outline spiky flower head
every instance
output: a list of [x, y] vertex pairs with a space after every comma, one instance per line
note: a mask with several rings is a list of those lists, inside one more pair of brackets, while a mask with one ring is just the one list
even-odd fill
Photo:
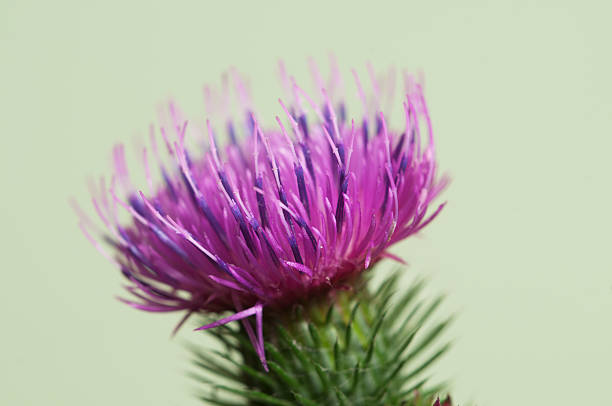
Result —
[[[443, 208], [427, 209], [446, 183], [437, 177], [433, 131], [421, 85], [405, 74], [404, 125], [399, 129], [390, 129], [380, 108], [385, 82], [371, 73], [372, 95], [368, 97], [354, 71], [355, 87], [363, 105], [362, 116], [348, 120], [344, 102], [337, 94], [341, 78], [334, 66], [327, 91], [316, 73], [319, 98], [311, 97], [280, 69], [289, 98], [281, 103], [275, 126], [263, 128], [252, 109], [245, 83], [233, 72], [227, 76], [218, 98], [206, 87], [206, 103], [220, 111], [230, 141], [223, 146], [216, 142], [215, 124], [208, 120], [201, 126], [189, 124], [173, 102], [159, 125], [163, 148], [157, 148], [156, 133], [152, 126], [150, 148], [142, 148], [143, 164], [149, 192], [131, 186], [123, 146], [114, 148], [114, 173], [108, 189], [103, 180], [93, 188], [93, 205], [105, 228], [101, 232], [83, 215], [80, 227], [93, 244], [120, 268], [128, 283], [126, 287], [132, 298], [121, 300], [137, 309], [154, 312], [186, 311], [183, 321], [194, 312], [213, 313], [234, 312], [229, 316], [199, 328], [206, 329], [240, 319], [265, 367], [262, 318], [264, 309], [280, 311], [314, 296], [350, 286], [350, 282], [383, 257], [395, 257], [387, 251], [391, 245], [423, 229]], [[241, 106], [242, 121], [231, 120], [226, 107], [232, 81]], [[160, 186], [155, 186], [147, 152], [151, 151], [160, 175]], [[110, 244], [113, 255], [107, 254], [100, 240]], [[131, 218], [127, 222], [120, 220], [119, 208]], [[199, 140], [204, 146], [186, 146]]]

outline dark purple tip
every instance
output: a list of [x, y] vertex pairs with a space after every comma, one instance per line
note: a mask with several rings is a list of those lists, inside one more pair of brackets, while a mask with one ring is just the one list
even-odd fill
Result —
[[130, 236], [127, 233], [122, 227], [118, 227], [117, 230], [125, 242], [122, 246], [132, 258], [135, 262], [149, 270], [154, 273], [157, 274], [156, 268], [148, 261], [146, 257], [131, 240]]
[[233, 277], [233, 276], [226, 262], [222, 260], [219, 256], [215, 256], [214, 260], [210, 260], [221, 270], [227, 274]]
[[158, 213], [163, 217], [165, 217], [165, 211], [161, 205], [158, 199], [155, 199], [155, 201], [153, 201], [153, 206]]
[[[295, 236], [293, 221], [290, 213], [287, 209], [283, 208], [283, 216], [289, 227], [290, 231], [288, 238], [289, 243], [291, 247], [294, 257], [295, 261], [301, 264], [303, 264], [302, 258], [298, 248], [297, 243]], [[278, 195], [279, 199], [285, 206], [289, 206], [287, 200], [282, 183], [278, 190]]]
[[232, 200], [235, 200], [234, 192], [233, 191], [225, 173], [223, 170], [219, 170], [217, 173], [220, 180], [224, 189]]
[[398, 172], [401, 173], [405, 171], [407, 167], [408, 161], [406, 154], [403, 154], [402, 157], [399, 168]]
[[[260, 215], [262, 227], [266, 228], [268, 226], [268, 222], [266, 206], [265, 199], [263, 193], [257, 190], [256, 195], [258, 210]], [[256, 177], [255, 184], [259, 190], [263, 190], [263, 180], [262, 176]]]
[[177, 202], [177, 194], [173, 184], [168, 175], [165, 169], [162, 166], [161, 170], [162, 176], [167, 189], [173, 202]]
[[344, 207], [344, 193], [346, 192], [348, 185], [348, 177], [346, 177], [346, 173], [343, 169], [340, 173], [340, 181], [339, 194], [336, 209], [335, 215], [336, 221], [336, 226], [337, 232], [341, 231], [345, 214]]
[[241, 233], [242, 234], [247, 246], [253, 255], [255, 255], [255, 251], [252, 239], [250, 235], [245, 219], [236, 203], [231, 206], [231, 210], [234, 217], [239, 226]]
[[302, 217], [297, 217], [296, 221], [301, 228], [306, 232], [312, 244], [314, 250], [316, 251], [317, 243], [316, 239], [310, 228], [306, 222]]
[[345, 165], [345, 148], [343, 143], [342, 142], [338, 142], [336, 145], [342, 164]]
[[328, 145], [329, 158], [330, 162], [330, 167], [336, 169], [333, 171], [334, 179], [337, 179], [338, 172], [337, 169], [340, 168], [340, 163], [338, 163], [338, 161], [334, 152], [334, 148], [330, 145]]
[[299, 250], [295, 236], [295, 235], [291, 234], [288, 238], [289, 243], [294, 256], [295, 261], [298, 263], [303, 264], [303, 261], [300, 253]]
[[131, 281], [132, 280], [132, 276], [131, 273], [127, 268], [123, 267], [122, 266], [121, 271], [122, 275], [127, 279]]
[[382, 121], [378, 114], [376, 117], [376, 135], [380, 135], [382, 131]]
[[345, 123], [346, 121], [346, 111], [345, 104], [341, 102], [340, 101], [338, 108], [340, 121], [341, 123]]
[[165, 299], [170, 299], [171, 301], [174, 297], [161, 290], [156, 288], [141, 278], [137, 277], [134, 272], [131, 271], [125, 267], [122, 267], [121, 270], [122, 274], [129, 280], [138, 284], [149, 292], [154, 294]]
[[158, 227], [152, 224], [151, 229], [156, 236], [162, 243], [176, 254], [187, 264], [194, 267], [194, 263], [190, 259], [186, 252], [175, 242], [171, 239]]
[[201, 196], [195, 200], [197, 200], [197, 207], [202, 211], [213, 230], [216, 235], [226, 248], [228, 247], [228, 243], [223, 230], [220, 224], [216, 218], [208, 205], [205, 200], [203, 196]]
[[147, 210], [145, 210], [145, 207], [140, 197], [136, 194], [133, 194], [129, 196], [128, 200], [131, 207], [140, 215], [145, 218], [149, 218], [149, 214]]
[[260, 241], [263, 240], [267, 249], [269, 255], [275, 265], [278, 266], [281, 264], [276, 253], [268, 239], [264, 231], [259, 224], [255, 218], [251, 218], [250, 223], [259, 238]]
[[380, 210], [383, 215], [387, 208], [388, 199], [389, 195], [390, 181], [388, 176], [385, 176], [385, 192], [382, 205]]
[[404, 145], [406, 133], [404, 132], [403, 132], [400, 137], [393, 153], [393, 159], [395, 162], [398, 158], [402, 150], [403, 145]]
[[312, 161], [309, 147], [304, 143], [300, 143], [300, 144], [304, 158], [306, 162], [307, 169], [315, 185], [316, 185], [316, 179], [314, 171], [314, 167]]
[[255, 123], [253, 117], [253, 112], [249, 110], [247, 110], [246, 115], [246, 119], [247, 127], [249, 131], [249, 135], [253, 134], [253, 131], [255, 127]]
[[326, 124], [331, 124], [331, 118], [332, 116], [327, 104], [324, 104], [322, 107], [323, 116]]
[[362, 135], [363, 139], [364, 147], [367, 146], [369, 135], [368, 128], [368, 124], [366, 119], [364, 118], [362, 122]]
[[233, 124], [231, 120], [228, 120], [227, 125], [226, 124], [227, 128], [228, 134], [232, 143], [232, 144], [236, 145], [237, 144], [237, 140], [235, 130]]
[[294, 167], [294, 171], [296, 175], [299, 192], [300, 199], [308, 215], [310, 215], [310, 213], [308, 197], [305, 185], [304, 174], [302, 166], [295, 162]]
[[118, 242], [108, 235], [104, 235], [103, 234], [102, 239], [105, 243], [118, 250], [120, 250], [122, 246]]
[[213, 230], [216, 235], [226, 248], [229, 248], [228, 243], [222, 228], [220, 224], [209, 207], [204, 197], [193, 189], [184, 172], [182, 170], [180, 173], [189, 195], [192, 200], [193, 204], [203, 213]]
[[255, 217], [253, 217], [249, 219], [249, 223], [253, 229], [257, 232], [261, 227], [259, 223]]
[[184, 150], [185, 160], [188, 168], [191, 169], [193, 166], [193, 162], [188, 151], [186, 150]]
[[305, 138], [309, 138], [309, 131], [306, 116], [305, 114], [301, 114], [298, 119], [298, 123], [299, 127]]

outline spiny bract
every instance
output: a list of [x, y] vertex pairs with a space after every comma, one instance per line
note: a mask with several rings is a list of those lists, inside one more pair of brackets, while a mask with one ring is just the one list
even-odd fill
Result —
[[[371, 283], [358, 282], [355, 289], [335, 293], [333, 301], [323, 299], [296, 307], [294, 312], [281, 315], [268, 315], [264, 319], [266, 334], [265, 345], [270, 372], [265, 374], [260, 368], [258, 358], [249, 341], [244, 329], [224, 325], [209, 335], [221, 344], [221, 350], [203, 351], [196, 345], [190, 345], [195, 368], [190, 375], [202, 384], [198, 396], [209, 405], [258, 405], [394, 406], [442, 406], [434, 400], [438, 395], [447, 393], [446, 384], [430, 383], [431, 366], [448, 350], [449, 343], [441, 339], [452, 318], [440, 319], [434, 315], [441, 302], [441, 296], [428, 301], [420, 298], [424, 284], [420, 279], [404, 289], [398, 289], [399, 272], [395, 272], [374, 290]], [[442, 405], [451, 406], [450, 399], [446, 398]], [[227, 403], [234, 398], [241, 400], [236, 403]]]

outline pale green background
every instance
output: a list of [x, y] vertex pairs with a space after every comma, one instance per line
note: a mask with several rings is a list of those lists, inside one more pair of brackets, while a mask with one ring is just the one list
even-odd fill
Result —
[[178, 342], [169, 340], [169, 333], [179, 316], [158, 316], [131, 311], [112, 298], [120, 292], [118, 275], [81, 236], [67, 200], [72, 195], [87, 205], [86, 176], [108, 172], [108, 154], [115, 141], [131, 142], [137, 133], [146, 131], [157, 102], [172, 93], [194, 115], [201, 110], [201, 84], [216, 80], [223, 69], [233, 64], [250, 76], [263, 113], [277, 112], [276, 59], [282, 56], [290, 68], [304, 78], [307, 55], [324, 61], [328, 51], [334, 50], [345, 72], [370, 60], [381, 69], [389, 64], [423, 70], [437, 137], [441, 167], [455, 179], [444, 195], [450, 203], [441, 217], [420, 237], [399, 245], [395, 251], [410, 260], [409, 273], [430, 275], [430, 290], [449, 292], [445, 311], [457, 311], [460, 316], [448, 336], [457, 338], [455, 347], [437, 368], [437, 378], [452, 377], [459, 405], [475, 399], [479, 405], [611, 405], [612, 307], [611, 215], [612, 81], [610, 6], [604, 2], [520, 1], [379, 2], [362, 7], [355, 2], [200, 2], [137, 3], [121, 1], [2, 1], [0, 5], [0, 100], [1, 178], [0, 405], [198, 405], [190, 395], [193, 387], [183, 374], [187, 359]]

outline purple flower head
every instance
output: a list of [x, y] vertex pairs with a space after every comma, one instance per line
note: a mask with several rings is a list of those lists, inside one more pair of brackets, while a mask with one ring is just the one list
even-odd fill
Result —
[[[199, 328], [207, 329], [236, 320], [241, 320], [265, 368], [261, 312], [265, 309], [280, 309], [342, 286], [384, 257], [396, 258], [386, 250], [393, 244], [421, 230], [441, 211], [443, 204], [430, 211], [428, 206], [446, 184], [436, 176], [435, 150], [431, 122], [421, 86], [406, 74], [403, 127], [397, 130], [390, 129], [380, 107], [385, 94], [378, 90], [388, 83], [371, 73], [372, 95], [367, 97], [355, 72], [355, 84], [364, 108], [361, 117], [349, 120], [342, 100], [336, 96], [341, 79], [335, 68], [326, 91], [315, 73], [321, 97], [311, 97], [280, 69], [288, 96], [281, 104], [275, 126], [264, 129], [252, 111], [245, 83], [233, 72], [230, 76], [242, 107], [243, 120], [231, 121], [227, 108], [229, 91], [228, 76], [218, 97], [206, 87], [206, 103], [224, 120], [229, 142], [222, 147], [211, 121], [200, 127], [188, 123], [173, 102], [159, 127], [163, 148], [157, 148], [156, 132], [152, 127], [150, 147], [142, 149], [143, 164], [149, 191], [145, 193], [131, 185], [122, 145], [113, 149], [114, 177], [108, 188], [103, 180], [93, 188], [93, 206], [105, 228], [101, 231], [81, 213], [81, 228], [90, 241], [120, 269], [126, 279], [131, 299], [120, 299], [134, 308], [154, 312], [186, 311], [180, 326], [193, 312], [218, 313], [230, 311], [234, 314]], [[160, 175], [159, 187], [154, 182], [153, 160]], [[102, 241], [111, 246], [114, 255], [107, 254]], [[118, 219], [127, 212], [130, 222]]]

